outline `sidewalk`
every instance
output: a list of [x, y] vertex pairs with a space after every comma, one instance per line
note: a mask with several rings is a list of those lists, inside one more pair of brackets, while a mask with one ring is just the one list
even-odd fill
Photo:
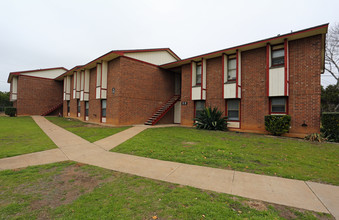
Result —
[[41, 165], [46, 164], [58, 162], [69, 160], [65, 154], [59, 149], [50, 149], [52, 150], [48, 150], [34, 153], [25, 154], [23, 155], [6, 158], [0, 159], [0, 170], [9, 169], [13, 169], [31, 166], [37, 165]]
[[[57, 160], [71, 160], [121, 172], [128, 173], [140, 176], [194, 187], [202, 189], [215, 191], [288, 206], [320, 212], [330, 213], [339, 220], [339, 187], [323, 184], [254, 174], [199, 166], [159, 160], [111, 152], [106, 151], [118, 145], [115, 143], [121, 143], [145, 129], [141, 127], [133, 127], [110, 137], [91, 143], [53, 124], [44, 118], [39, 116], [33, 116], [34, 120], [61, 150], [54, 149]], [[4, 169], [24, 167], [32, 164], [26, 163], [14, 163], [29, 155], [19, 156], [0, 160], [0, 169]], [[32, 153], [30, 158], [36, 162], [32, 165], [47, 163], [46, 159], [31, 156], [39, 153]], [[10, 166], [5, 167], [6, 161], [12, 161]], [[39, 154], [47, 154], [47, 150]]]
[[144, 126], [135, 126], [133, 127], [128, 129], [120, 132], [116, 134], [102, 139], [93, 143], [94, 144], [108, 151], [119, 145], [124, 142], [133, 137], [144, 130], [145, 130], [148, 128]]

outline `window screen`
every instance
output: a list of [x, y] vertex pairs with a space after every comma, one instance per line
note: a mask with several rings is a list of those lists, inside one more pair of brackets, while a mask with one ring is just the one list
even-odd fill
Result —
[[201, 84], [201, 65], [197, 65], [196, 70], [196, 84]]
[[102, 101], [102, 117], [106, 117], [106, 100], [102, 100], [101, 103]]
[[272, 53], [272, 66], [283, 65], [284, 63], [284, 49], [280, 49], [278, 50], [273, 50]]
[[227, 103], [227, 112], [228, 120], [239, 120], [239, 114], [240, 100], [228, 100]]
[[199, 117], [202, 111], [204, 110], [205, 106], [205, 101], [196, 101], [195, 104], [195, 117]]
[[85, 103], [85, 116], [89, 116], [89, 103], [87, 100]]
[[230, 80], [235, 80], [236, 78], [236, 59], [232, 59], [228, 60], [228, 66], [227, 64], [228, 70], [227, 79]]
[[286, 111], [286, 98], [282, 97], [278, 97], [280, 98], [271, 98], [271, 112], [274, 113], [285, 113]]
[[71, 112], [70, 111], [70, 101], [67, 101], [67, 113]]

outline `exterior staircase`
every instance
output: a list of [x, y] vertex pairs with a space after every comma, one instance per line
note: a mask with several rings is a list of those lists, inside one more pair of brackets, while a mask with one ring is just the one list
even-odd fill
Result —
[[51, 113], [62, 106], [64, 104], [62, 102], [57, 105], [51, 108], [42, 114], [41, 115], [41, 116], [45, 116]]
[[158, 109], [152, 116], [152, 117], [147, 120], [144, 124], [147, 125], [153, 125], [157, 123], [161, 118], [165, 116], [165, 115], [174, 105], [177, 101], [179, 101], [181, 96], [179, 95], [175, 95], [171, 98]]

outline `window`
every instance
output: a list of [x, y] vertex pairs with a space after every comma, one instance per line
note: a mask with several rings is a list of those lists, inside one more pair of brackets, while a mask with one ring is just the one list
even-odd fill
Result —
[[80, 114], [81, 104], [80, 106], [80, 101], [78, 98], [77, 103], [77, 113]]
[[201, 68], [201, 64], [197, 64], [196, 69], [196, 85], [200, 85], [201, 83], [201, 75], [202, 69]]
[[271, 98], [271, 113], [286, 113], [286, 98], [284, 97], [279, 97], [275, 98]]
[[239, 114], [240, 110], [239, 112], [240, 106], [240, 100], [227, 100], [227, 112], [228, 120], [233, 121], [239, 121]]
[[272, 56], [271, 58], [272, 62], [272, 66], [279, 66], [284, 65], [285, 61], [285, 58], [284, 45], [275, 45], [277, 46], [272, 46], [271, 56]]
[[101, 100], [101, 115], [102, 117], [106, 117], [106, 100]]
[[70, 111], [70, 101], [67, 101], [67, 113], [71, 112]]
[[205, 108], [205, 101], [195, 101], [195, 117], [199, 117], [201, 113]]
[[236, 80], [236, 59], [230, 59], [228, 60], [227, 69], [228, 69], [227, 72], [227, 80], [229, 81]]
[[85, 103], [85, 116], [89, 116], [89, 103], [87, 100]]

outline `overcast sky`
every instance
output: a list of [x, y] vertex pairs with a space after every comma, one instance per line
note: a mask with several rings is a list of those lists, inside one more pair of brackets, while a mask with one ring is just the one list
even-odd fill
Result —
[[[92, 1], [76, 0], [1, 0], [0, 5], [0, 91], [9, 91], [7, 80], [9, 72], [62, 66], [69, 69], [77, 65], [84, 64], [112, 50], [149, 48], [170, 47], [180, 58], [185, 58], [267, 38], [282, 34], [323, 24], [339, 22], [339, 0], [318, 0], [250, 1], [239, 0], [235, 1], [218, 0], [172, 0], [168, 1], [156, 0], [127, 0], [121, 1], [98, 0]], [[325, 85], [336, 82], [330, 76], [325, 74], [322, 78], [322, 84]]]

